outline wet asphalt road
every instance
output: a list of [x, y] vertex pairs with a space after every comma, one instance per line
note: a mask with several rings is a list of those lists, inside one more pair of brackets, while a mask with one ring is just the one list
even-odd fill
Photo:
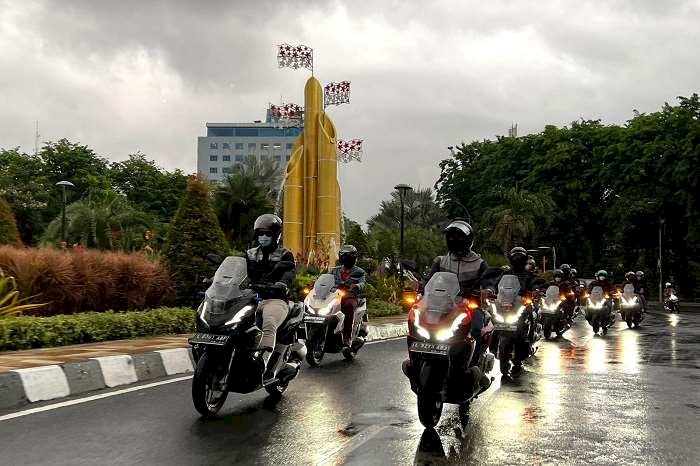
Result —
[[263, 392], [247, 395], [230, 395], [220, 421], [203, 422], [191, 406], [189, 381], [182, 381], [0, 422], [0, 463], [8, 465], [35, 464], [296, 464], [700, 464], [700, 314], [682, 314], [676, 318], [657, 314], [648, 316], [640, 330], [628, 330], [619, 320], [606, 337], [594, 337], [586, 322], [580, 320], [561, 340], [544, 342], [518, 382], [501, 386], [498, 374], [492, 388], [472, 404], [472, 414], [464, 433], [459, 429], [455, 405], [447, 405], [436, 431], [425, 431], [417, 420], [415, 398], [399, 367], [405, 356], [405, 341], [397, 340], [368, 345], [353, 364], [344, 363], [335, 355], [328, 355], [321, 370], [306, 367], [279, 404], [272, 405]]

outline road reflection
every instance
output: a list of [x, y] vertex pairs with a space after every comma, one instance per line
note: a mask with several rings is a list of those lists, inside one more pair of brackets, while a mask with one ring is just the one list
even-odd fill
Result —
[[587, 372], [595, 374], [598, 373], [607, 373], [607, 342], [602, 338], [594, 338], [590, 340], [585, 360], [585, 367]]
[[620, 336], [617, 341], [617, 351], [621, 361], [622, 373], [635, 374], [639, 372], [640, 355], [639, 344], [639, 333], [635, 330], [626, 329], [622, 331]]

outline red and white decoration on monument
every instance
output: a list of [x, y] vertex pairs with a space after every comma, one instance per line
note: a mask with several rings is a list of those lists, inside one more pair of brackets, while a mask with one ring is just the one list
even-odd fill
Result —
[[297, 127], [303, 125], [303, 113], [304, 111], [303, 107], [293, 103], [288, 103], [278, 106], [271, 104], [270, 107], [270, 115], [272, 120], [277, 126], [284, 127]]
[[338, 105], [350, 102], [350, 81], [343, 81], [338, 83], [332, 82], [327, 84], [324, 88], [324, 102], [326, 106], [331, 105]]
[[278, 65], [280, 68], [287, 67], [295, 69], [304, 68], [311, 70], [313, 73], [313, 49], [307, 46], [303, 45], [292, 46], [286, 43], [278, 45]]
[[352, 161], [356, 161], [361, 162], [363, 153], [363, 139], [339, 140], [337, 142], [337, 156], [340, 161], [344, 163], [348, 163]]

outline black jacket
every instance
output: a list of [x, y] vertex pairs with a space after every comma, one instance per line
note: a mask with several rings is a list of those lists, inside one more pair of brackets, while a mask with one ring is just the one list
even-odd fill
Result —
[[[261, 245], [247, 250], [246, 256], [248, 276], [252, 284], [273, 284], [280, 281], [290, 287], [293, 285], [295, 274], [295, 261], [292, 252], [285, 248], [280, 246], [271, 250], [265, 250]], [[261, 296], [263, 299], [267, 296]]]
[[596, 279], [590, 283], [588, 288], [589, 294], [595, 286], [600, 286], [603, 290], [606, 294], [607, 293], [610, 298], [615, 291], [615, 287], [612, 282], [608, 280], [600, 281]]
[[[357, 286], [357, 291], [355, 292], [355, 296], [359, 296], [363, 294], [366, 287], [366, 272], [361, 268], [357, 266], [353, 266], [351, 270], [349, 275], [349, 279], [352, 283]], [[341, 279], [341, 274], [344, 267], [341, 265], [333, 268], [331, 272], [334, 275], [336, 286], [342, 286], [345, 284]]]

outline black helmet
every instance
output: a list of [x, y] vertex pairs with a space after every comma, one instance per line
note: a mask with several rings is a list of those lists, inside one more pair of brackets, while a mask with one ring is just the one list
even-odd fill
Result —
[[470, 252], [473, 244], [474, 236], [473, 229], [465, 220], [459, 219], [455, 219], [450, 222], [443, 230], [446, 239], [448, 251], [453, 253], [462, 254], [466, 254]]
[[578, 269], [572, 268], [571, 271], [571, 275], [572, 277], [576, 277], [578, 273], [577, 270]]
[[279, 216], [272, 214], [263, 214], [256, 219], [254, 223], [254, 235], [257, 236], [262, 233], [269, 232], [275, 242], [279, 239], [282, 229], [282, 221]]
[[530, 256], [528, 256], [526, 263], [526, 269], [528, 265], [530, 267], [530, 271], [535, 272], [537, 268], [537, 265], [534, 259]]
[[353, 267], [357, 261], [358, 253], [357, 248], [352, 245], [344, 245], [339, 252], [339, 259], [341, 264], [347, 267]]
[[565, 278], [571, 276], [571, 267], [569, 264], [565, 263], [560, 266], [560, 268]]
[[633, 281], [636, 279], [636, 275], [635, 272], [631, 271], [627, 271], [629, 272], [625, 273], [625, 280], [629, 281]]
[[553, 272], [553, 278], [556, 280], [558, 277], [561, 281], [562, 280], [565, 278], [564, 273], [561, 269], [555, 269]]
[[524, 269], [526, 265], [528, 260], [527, 251], [522, 247], [518, 246], [511, 249], [508, 255], [509, 260], [512, 267], [519, 269]]
[[607, 280], [608, 278], [608, 273], [606, 270], [600, 269], [602, 270], [597, 271], [595, 275], [595, 278], [599, 280], [600, 280], [600, 277], [602, 277]]
[[636, 275], [639, 280], [642, 280], [644, 277], [644, 272], [640, 270], [636, 272]]

